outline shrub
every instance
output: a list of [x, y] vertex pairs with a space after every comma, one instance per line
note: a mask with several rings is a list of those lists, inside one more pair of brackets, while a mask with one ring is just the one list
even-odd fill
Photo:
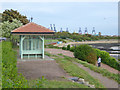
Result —
[[95, 49], [96, 53], [97, 53], [97, 57], [101, 56], [99, 57], [101, 57], [101, 61], [105, 64], [106, 64], [120, 71], [120, 67], [119, 69], [120, 65], [116, 60], [115, 58], [110, 56], [108, 52], [99, 50], [100, 49]]
[[70, 45], [67, 45], [67, 50], [70, 50]]
[[74, 55], [76, 59], [77, 58], [81, 60], [86, 61], [90, 63], [95, 64], [97, 59], [96, 53], [94, 49], [88, 45], [79, 45], [79, 47], [78, 45], [74, 51]]
[[70, 51], [74, 52], [75, 50], [75, 46], [74, 46], [70, 48]]
[[66, 47], [62, 47], [63, 50], [67, 50], [67, 48]]
[[117, 60], [120, 61], [120, 59]]

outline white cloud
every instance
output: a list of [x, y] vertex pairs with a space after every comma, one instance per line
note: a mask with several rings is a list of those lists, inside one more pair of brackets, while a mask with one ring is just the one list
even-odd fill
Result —
[[0, 2], [118, 2], [120, 0], [0, 0]]

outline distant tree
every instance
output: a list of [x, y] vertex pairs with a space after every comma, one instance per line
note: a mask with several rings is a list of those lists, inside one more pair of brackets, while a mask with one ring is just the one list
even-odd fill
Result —
[[55, 38], [60, 38], [65, 39], [70, 37], [70, 33], [69, 32], [65, 32], [63, 31], [62, 33], [60, 32], [55, 33]]
[[10, 40], [14, 40], [17, 41], [18, 40], [18, 36], [13, 36], [11, 33], [11, 31], [23, 25], [21, 22], [15, 19], [12, 20], [13, 22], [6, 21], [2, 23], [0, 23], [0, 37], [3, 37], [10, 38]]
[[20, 21], [25, 25], [25, 24], [29, 23], [29, 21], [26, 16], [22, 15], [16, 10], [11, 9], [9, 10], [5, 10], [2, 14], [2, 22], [6, 21], [13, 22], [13, 19], [16, 19]]

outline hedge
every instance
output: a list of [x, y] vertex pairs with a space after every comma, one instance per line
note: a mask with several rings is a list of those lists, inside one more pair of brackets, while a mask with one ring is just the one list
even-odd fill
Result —
[[79, 45], [79, 47], [78, 45], [74, 51], [74, 55], [76, 59], [77, 58], [84, 61], [88, 61], [87, 62], [95, 65], [97, 60], [97, 58], [96, 53], [94, 49], [88, 45]]
[[70, 50], [70, 45], [67, 45], [67, 50]]
[[105, 64], [106, 64], [120, 71], [120, 66], [119, 62], [117, 62], [115, 58], [110, 56], [108, 52], [99, 50], [100, 49], [95, 49], [95, 50], [97, 54], [97, 59], [100, 55], [101, 59], [101, 61]]

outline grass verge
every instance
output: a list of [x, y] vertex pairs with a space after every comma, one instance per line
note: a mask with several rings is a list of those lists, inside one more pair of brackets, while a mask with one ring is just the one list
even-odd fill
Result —
[[51, 80], [47, 80], [43, 78], [44, 79], [30, 80], [29, 82], [29, 86], [32, 88], [89, 88], [89, 87], [82, 84], [74, 83], [76, 82], [66, 81], [61, 81]]

